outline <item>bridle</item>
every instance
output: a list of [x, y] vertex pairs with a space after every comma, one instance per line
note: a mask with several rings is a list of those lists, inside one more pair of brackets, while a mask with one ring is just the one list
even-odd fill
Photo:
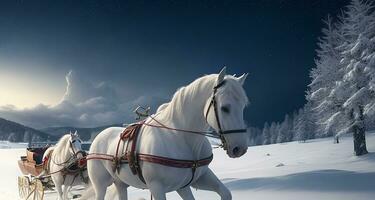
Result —
[[227, 150], [227, 143], [225, 139], [224, 135], [228, 134], [237, 133], [242, 133], [247, 132], [247, 129], [239, 129], [223, 130], [221, 124], [218, 112], [216, 97], [217, 90], [221, 87], [226, 83], [225, 80], [223, 80], [213, 88], [213, 92], [211, 100], [209, 105], [205, 113], [206, 113], [205, 116], [207, 123], [208, 121], [208, 115], [210, 111], [211, 107], [213, 107], [216, 120], [218, 128], [218, 134], [222, 143], [224, 150]]
[[75, 161], [76, 159], [77, 161], [77, 156], [80, 152], [82, 156], [86, 154], [85, 153], [83, 150], [78, 150], [80, 151], [75, 152], [73, 145], [76, 141], [80, 141], [80, 143], [82, 143], [80, 139], [75, 139], [73, 140], [69, 140], [69, 148], [71, 149], [73, 154], [65, 161], [61, 162], [62, 163], [58, 163], [53, 159], [51, 159], [54, 164], [58, 166], [64, 166], [70, 163]]
[[76, 159], [78, 154], [81, 153], [82, 155], [83, 156], [85, 152], [82, 150], [78, 150], [80, 151], [75, 152], [73, 145], [76, 141], [79, 141], [81, 143], [83, 142], [79, 139], [74, 139], [68, 142], [70, 142], [70, 147], [73, 153], [73, 157]]

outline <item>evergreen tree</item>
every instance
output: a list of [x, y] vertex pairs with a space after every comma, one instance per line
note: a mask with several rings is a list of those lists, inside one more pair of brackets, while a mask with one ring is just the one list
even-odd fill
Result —
[[303, 141], [303, 142], [309, 139], [313, 139], [314, 137], [314, 123], [310, 116], [311, 116], [310, 112], [309, 107], [307, 104], [305, 107], [299, 110], [297, 122], [295, 128], [296, 135], [295, 135], [294, 139], [298, 141]]
[[278, 131], [277, 143], [281, 143], [288, 142], [288, 139], [291, 131], [290, 126], [290, 119], [288, 114], [286, 114], [283, 122], [282, 122]]
[[375, 16], [373, 11], [373, 7], [370, 3], [357, 0], [353, 0], [348, 7], [342, 20], [342, 27], [345, 33], [346, 43], [341, 46], [342, 56], [343, 57], [340, 63], [343, 67], [345, 75], [340, 83], [343, 87], [337, 88], [338, 92], [346, 94], [346, 100], [343, 106], [344, 111], [340, 112], [348, 116], [348, 122], [346, 127], [343, 127], [343, 132], [353, 132], [354, 148], [355, 154], [359, 156], [367, 153], [365, 134], [366, 129], [365, 118], [366, 113], [369, 111], [368, 107], [370, 107], [374, 104], [375, 98], [374, 92], [372, 88], [372, 81], [374, 78], [374, 62], [374, 48], [372, 45], [375, 38]]
[[312, 82], [309, 86], [309, 90], [307, 94], [308, 103], [312, 106], [313, 114], [315, 121], [318, 126], [318, 132], [317, 136], [328, 136], [337, 135], [349, 132], [353, 132], [354, 142], [354, 147], [356, 155], [362, 155], [367, 153], [365, 139], [366, 122], [365, 117], [374, 113], [375, 104], [374, 89], [373, 84], [375, 77], [374, 69], [375, 19], [371, 3], [359, 0], [353, 0], [340, 18], [340, 23], [333, 25], [332, 20], [327, 20], [327, 27], [323, 31], [324, 35], [319, 43], [318, 57], [316, 61], [316, 67], [311, 71]]
[[333, 135], [335, 130], [328, 128], [327, 124], [331, 116], [339, 110], [343, 102], [335, 97], [330, 95], [338, 80], [342, 78], [343, 74], [340, 69], [340, 52], [337, 48], [342, 42], [342, 35], [337, 26], [334, 25], [332, 18], [328, 16], [327, 20], [325, 21], [326, 27], [322, 31], [323, 35], [319, 40], [317, 54], [317, 58], [315, 61], [316, 66], [310, 73], [313, 82], [309, 85], [309, 87], [306, 98], [311, 108], [311, 113], [316, 125], [316, 131], [315, 135], [318, 137], [324, 137]]
[[272, 122], [270, 127], [271, 143], [274, 144], [277, 142], [278, 132], [278, 126], [280, 125], [276, 124], [278, 123]]
[[263, 137], [263, 145], [271, 144], [271, 139], [270, 128], [267, 122], [264, 125], [262, 133]]

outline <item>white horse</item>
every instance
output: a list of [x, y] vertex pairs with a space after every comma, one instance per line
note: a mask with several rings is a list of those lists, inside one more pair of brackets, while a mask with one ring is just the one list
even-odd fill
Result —
[[48, 159], [46, 168], [40, 176], [50, 174], [53, 181], [58, 194], [58, 200], [63, 200], [67, 199], [67, 194], [71, 187], [76, 185], [80, 185], [84, 184], [83, 176], [87, 177], [87, 172], [85, 172], [85, 175], [79, 174], [79, 170], [75, 170], [71, 171], [68, 168], [76, 163], [78, 159], [82, 158], [84, 153], [81, 147], [82, 142], [77, 132], [63, 135], [56, 145], [47, 149], [43, 156], [43, 160]]
[[[243, 111], [249, 100], [242, 86], [248, 74], [237, 77], [226, 74], [224, 67], [219, 74], [205, 75], [177, 91], [170, 102], [161, 106], [153, 117], [147, 119], [144, 123], [159, 125], [154, 119], [168, 127], [196, 131], [207, 131], [210, 127], [216, 130], [224, 143], [227, 154], [232, 158], [239, 157], [246, 153], [248, 146], [248, 136], [243, 118]], [[145, 182], [144, 184], [138, 176], [133, 174], [128, 164], [122, 164], [117, 171], [113, 169], [112, 161], [89, 159], [87, 165], [89, 175], [95, 194], [96, 200], [103, 200], [108, 186], [114, 183], [120, 200], [127, 200], [127, 186], [150, 189], [152, 196], [157, 200], [166, 200], [166, 192], [175, 191], [185, 200], [194, 200], [190, 187], [184, 187], [188, 184], [197, 189], [214, 191], [219, 194], [222, 200], [228, 200], [232, 198], [230, 192], [211, 170], [207, 165], [198, 167], [193, 177], [191, 168], [177, 168], [144, 161], [139, 161]], [[143, 125], [140, 131], [136, 152], [138, 153], [161, 156], [169, 158], [185, 160], [197, 160], [209, 157], [212, 153], [212, 148], [207, 138], [201, 135]], [[125, 128], [111, 127], [101, 132], [94, 140], [90, 148], [90, 153], [115, 155], [120, 135]], [[123, 141], [121, 141], [119, 147], [120, 152], [123, 152]]]

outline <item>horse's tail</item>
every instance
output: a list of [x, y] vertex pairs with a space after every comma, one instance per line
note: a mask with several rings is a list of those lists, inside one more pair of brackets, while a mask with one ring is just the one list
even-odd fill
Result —
[[46, 159], [46, 157], [50, 156], [50, 152], [52, 152], [54, 148], [53, 147], [49, 147], [44, 153], [42, 159], [43, 169], [39, 175], [36, 177], [40, 178], [38, 177], [43, 177], [45, 175], [49, 173], [48, 171], [49, 165], [48, 167], [49, 163], [45, 163]]
[[50, 147], [44, 152], [43, 157], [43, 161], [44, 161], [46, 157], [50, 157], [55, 147]]

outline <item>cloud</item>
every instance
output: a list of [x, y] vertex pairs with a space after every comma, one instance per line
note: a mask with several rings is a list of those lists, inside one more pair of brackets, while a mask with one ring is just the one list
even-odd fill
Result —
[[144, 95], [138, 97], [134, 99], [126, 100], [120, 98], [113, 86], [105, 82], [93, 83], [88, 80], [83, 76], [79, 76], [74, 71], [70, 71], [66, 76], [66, 81], [67, 85], [65, 93], [60, 102], [56, 105], [51, 106], [40, 104], [32, 108], [22, 109], [17, 109], [11, 105], [0, 106], [0, 116], [10, 120], [18, 122], [32, 127], [39, 128], [54, 126], [94, 127], [116, 123], [128, 123], [134, 120], [135, 117], [132, 111], [137, 105], [151, 106], [155, 112], [158, 105], [159, 105], [167, 100], [160, 95], [156, 94]]

